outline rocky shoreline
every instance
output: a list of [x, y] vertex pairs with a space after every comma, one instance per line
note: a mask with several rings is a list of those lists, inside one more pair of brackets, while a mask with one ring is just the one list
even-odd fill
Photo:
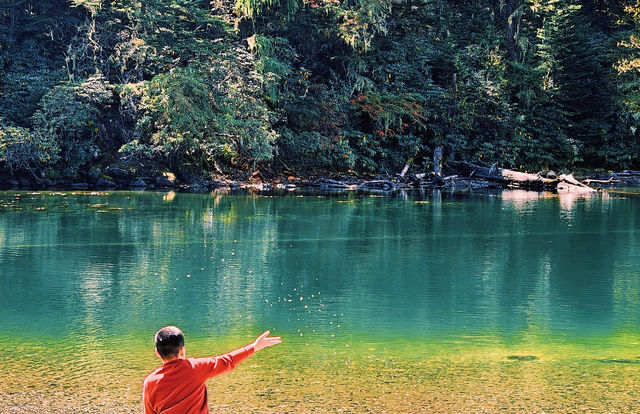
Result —
[[[27, 177], [12, 178], [0, 177], [0, 190], [38, 190], [49, 189], [74, 191], [95, 190], [172, 190], [184, 192], [206, 192], [218, 189], [270, 191], [294, 191], [298, 189], [314, 189], [330, 191], [347, 191], [392, 192], [398, 190], [427, 189], [468, 190], [511, 188], [514, 184], [490, 177], [480, 177], [472, 171], [462, 172], [451, 170], [446, 174], [423, 173], [391, 176], [387, 174], [369, 178], [350, 176], [318, 176], [298, 177], [288, 172], [270, 177], [263, 177], [258, 170], [245, 179], [236, 179], [221, 175], [205, 179], [179, 180], [172, 172], [163, 172], [148, 176], [138, 176], [132, 170], [116, 167], [108, 167], [103, 171], [97, 168], [91, 169], [85, 179], [71, 180], [34, 180]], [[577, 179], [595, 189], [618, 187], [640, 187], [640, 171], [625, 170], [620, 172], [611, 172], [603, 173], [593, 172], [576, 175]], [[544, 171], [534, 175], [546, 179], [557, 177], [553, 171]], [[522, 188], [519, 184], [515, 183], [515, 187]]]

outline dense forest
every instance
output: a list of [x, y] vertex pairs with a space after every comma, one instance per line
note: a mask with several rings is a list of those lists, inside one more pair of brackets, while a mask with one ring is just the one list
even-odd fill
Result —
[[432, 170], [435, 151], [445, 161], [459, 159], [523, 170], [590, 168], [622, 169], [640, 166], [640, 0], [93, 0], [0, 0], [0, 169], [3, 176], [26, 177], [36, 182], [94, 176], [111, 164], [143, 174], [170, 170], [184, 181], [213, 174], [250, 174], [258, 169], [264, 172], [369, 174], [400, 171], [407, 163], [414, 173]]

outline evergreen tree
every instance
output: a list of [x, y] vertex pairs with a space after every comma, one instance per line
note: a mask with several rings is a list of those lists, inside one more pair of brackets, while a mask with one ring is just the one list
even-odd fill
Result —
[[609, 81], [609, 69], [605, 61], [600, 36], [591, 26], [583, 14], [581, 6], [571, 1], [552, 0], [543, 3], [544, 21], [539, 33], [540, 43], [539, 49], [540, 68], [543, 73], [543, 88], [549, 92], [552, 99], [561, 106], [567, 125], [563, 126], [575, 150], [575, 157], [573, 161], [591, 164], [602, 162], [603, 146], [607, 146], [606, 137], [612, 133], [615, 121], [614, 117], [611, 85]]
[[629, 167], [631, 163], [640, 159], [640, 31], [640, 2], [629, 1], [624, 3], [624, 14], [620, 17], [623, 24], [622, 38], [618, 43], [618, 59], [615, 66], [617, 70], [619, 100], [621, 105], [620, 116], [622, 129], [628, 138], [619, 150], [622, 165]]

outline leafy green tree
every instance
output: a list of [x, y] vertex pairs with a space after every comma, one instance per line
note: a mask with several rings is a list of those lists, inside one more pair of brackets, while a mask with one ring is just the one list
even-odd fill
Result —
[[57, 142], [52, 138], [42, 134], [33, 132], [25, 128], [5, 125], [0, 119], [0, 170], [12, 176], [23, 174], [36, 183], [42, 183], [48, 175], [52, 174], [53, 169], [59, 161], [59, 157], [60, 149]]
[[49, 137], [54, 140], [59, 150], [60, 159], [59, 164], [62, 175], [72, 177], [77, 175], [82, 167], [99, 158], [104, 142], [106, 128], [103, 122], [102, 114], [109, 113], [113, 103], [113, 87], [106, 82], [102, 76], [97, 75], [79, 83], [66, 83], [56, 86], [44, 96], [34, 116], [34, 133]]
[[249, 93], [252, 87], [236, 83], [244, 81], [238, 72], [230, 69], [231, 61], [213, 61], [206, 65], [194, 65], [183, 68], [177, 68], [165, 74], [158, 75], [144, 85], [141, 91], [141, 114], [137, 127], [140, 142], [153, 146], [166, 157], [170, 167], [178, 169], [183, 165], [186, 170], [197, 171], [213, 169], [217, 161], [236, 164], [242, 161], [258, 162], [271, 159], [275, 133], [270, 126], [270, 113], [258, 97]]

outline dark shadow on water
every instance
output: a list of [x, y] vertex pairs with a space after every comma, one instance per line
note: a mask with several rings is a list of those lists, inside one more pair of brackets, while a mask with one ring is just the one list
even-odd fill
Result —
[[508, 360], [521, 361], [533, 361], [539, 359], [535, 356], [531, 355], [510, 355], [506, 357]]
[[640, 364], [640, 360], [620, 359], [601, 359], [600, 362], [605, 363], [609, 363], [628, 364]]

